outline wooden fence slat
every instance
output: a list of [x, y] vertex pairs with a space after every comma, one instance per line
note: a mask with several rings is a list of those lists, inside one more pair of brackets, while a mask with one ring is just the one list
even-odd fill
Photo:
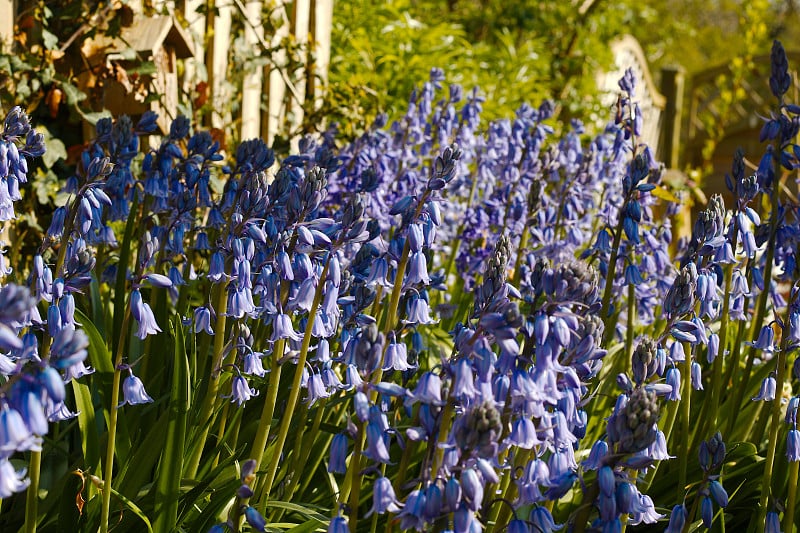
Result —
[[271, 42], [271, 47], [277, 50], [273, 55], [272, 60], [267, 68], [269, 73], [268, 80], [268, 106], [266, 116], [266, 143], [271, 146], [280, 129], [285, 117], [285, 100], [287, 89], [281, 69], [285, 66], [287, 59], [286, 51], [278, 45], [290, 35], [290, 24], [286, 12], [286, 1], [278, 0], [274, 3], [276, 16], [283, 18], [282, 23], [273, 36]]
[[13, 38], [14, 25], [15, 1], [13, 0], [0, 0], [0, 41], [6, 44], [10, 43]]
[[218, 15], [208, 17], [213, 21], [212, 49], [210, 53], [210, 61], [211, 67], [209, 71], [209, 83], [212, 96], [213, 113], [211, 122], [213, 127], [222, 128], [230, 121], [230, 117], [221, 114], [220, 110], [229, 109], [226, 103], [232, 95], [228, 95], [224, 83], [227, 78], [228, 58], [230, 45], [233, 8], [232, 4], [225, 2], [217, 5]]
[[[260, 137], [261, 121], [261, 103], [263, 91], [263, 69], [258, 68], [244, 77], [242, 90], [241, 119], [241, 140]], [[258, 0], [249, 0], [244, 7], [248, 22], [245, 26], [245, 41], [251, 49], [258, 50], [260, 43], [263, 38], [263, 27], [261, 19], [262, 2]]]
[[[296, 86], [299, 98], [291, 98], [290, 115], [290, 120], [289, 129], [293, 132], [297, 131], [297, 128], [302, 125], [304, 117], [304, 101], [306, 90], [306, 78], [308, 53], [303, 51], [304, 62], [295, 72]], [[311, 0], [295, 0], [293, 22], [293, 31], [296, 42], [300, 50], [305, 50], [309, 42], [309, 31], [311, 12]], [[299, 139], [295, 136], [292, 141], [294, 150]]]
[[324, 94], [328, 81], [328, 71], [330, 60], [333, 11], [334, 4], [333, 0], [315, 0], [314, 21], [314, 31], [313, 36], [315, 47], [315, 58], [311, 75], [311, 80], [314, 85], [315, 110], [322, 106]]

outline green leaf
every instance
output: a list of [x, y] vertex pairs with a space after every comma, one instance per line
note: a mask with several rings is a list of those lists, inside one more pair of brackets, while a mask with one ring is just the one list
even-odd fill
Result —
[[85, 465], [90, 468], [92, 473], [102, 478], [102, 467], [100, 459], [100, 447], [97, 421], [91, 394], [89, 387], [85, 384], [73, 379], [71, 382], [75, 399], [78, 414], [77, 417], [81, 435], [81, 445], [83, 453]]
[[653, 190], [650, 191], [650, 194], [660, 199], [674, 203], [679, 204], [682, 202], [666, 189], [657, 185]]
[[134, 230], [136, 227], [137, 217], [132, 215], [138, 211], [138, 195], [134, 195], [134, 199], [130, 208], [131, 216], [129, 216], [125, 229], [123, 240], [120, 244], [120, 252], [119, 261], [117, 267], [117, 276], [115, 282], [114, 308], [112, 346], [116, 352], [119, 342], [126, 342], [126, 340], [120, 339], [122, 329], [123, 317], [125, 313], [125, 301], [127, 278], [127, 271], [132, 251], [135, 246], [135, 242], [133, 238]]
[[76, 317], [81, 324], [84, 331], [89, 338], [89, 359], [93, 368], [100, 373], [114, 374], [114, 365], [105, 340], [95, 327], [91, 320], [79, 309], [75, 310]]
[[138, 65], [138, 66], [126, 69], [127, 74], [153, 75], [159, 72], [155, 63], [151, 61], [145, 61]]
[[78, 111], [83, 118], [92, 125], [94, 126], [100, 119], [105, 118], [109, 118], [111, 115], [107, 112], [94, 112], [86, 113], [79, 109]]
[[50, 50], [54, 50], [58, 48], [59, 40], [57, 36], [46, 29], [42, 28], [42, 35], [43, 43], [46, 49]]
[[126, 497], [122, 494], [112, 488], [111, 490], [113, 495], [117, 497], [122, 502], [123, 506], [128, 508], [134, 515], [140, 518], [145, 525], [149, 533], [153, 533], [153, 529], [150, 521], [143, 511], [131, 500]]
[[289, 511], [295, 512], [308, 519], [313, 519], [318, 521], [321, 523], [327, 523], [330, 519], [319, 511], [328, 511], [320, 507], [309, 505], [303, 505], [282, 501], [272, 500], [267, 503], [266, 507], [283, 509]]
[[184, 340], [183, 329], [179, 321], [174, 321], [172, 327], [174, 338], [174, 355], [166, 442], [157, 471], [155, 509], [155, 531], [168, 533], [175, 528], [177, 519], [181, 476], [184, 455], [187, 415], [189, 407], [190, 388], [189, 367]]
[[60, 85], [63, 90], [66, 97], [66, 103], [70, 106], [75, 106], [79, 102], [87, 98], [86, 94], [79, 90], [76, 86], [69, 82], [65, 80], [60, 80]]
[[52, 168], [53, 166], [58, 160], [67, 158], [67, 152], [64, 144], [60, 139], [53, 137], [48, 133], [46, 136], [47, 149], [42, 156], [42, 161], [47, 168]]

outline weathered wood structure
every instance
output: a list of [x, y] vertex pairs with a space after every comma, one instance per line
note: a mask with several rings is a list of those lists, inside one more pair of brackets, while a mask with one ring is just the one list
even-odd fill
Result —
[[[100, 61], [122, 65], [145, 61], [155, 62], [157, 71], [147, 78], [149, 94], [159, 95], [159, 101], [151, 105], [124, 94], [125, 82], [104, 88], [103, 106], [113, 112], [139, 113], [149, 106], [163, 115], [165, 123], [176, 115], [179, 93], [200, 85], [205, 88], [212, 112], [206, 118], [206, 126], [222, 129], [234, 128], [242, 139], [264, 136], [270, 144], [276, 135], [292, 136], [299, 132], [303, 121], [306, 100], [318, 107], [327, 84], [333, 6], [332, 0], [165, 0], [133, 0], [126, 3], [133, 10], [133, 21], [118, 39], [97, 43], [83, 51], [89, 62]], [[243, 27], [246, 48], [265, 65], [245, 73], [241, 85], [231, 89], [229, 81], [234, 51], [232, 45], [235, 29]], [[21, 8], [17, 0], [0, 0], [0, 40], [10, 42], [13, 36], [15, 18]], [[300, 54], [290, 62], [283, 45], [288, 40]], [[183, 59], [184, 66], [179, 77], [176, 62]], [[270, 35], [264, 28], [278, 28]], [[234, 117], [229, 111], [232, 108], [239, 110]]]
[[[706, 168], [707, 182], [715, 192], [722, 192], [724, 173], [729, 173], [734, 153], [740, 146], [744, 151], [746, 157], [757, 164], [764, 147], [759, 141], [759, 133], [763, 124], [762, 117], [768, 117], [775, 109], [775, 99], [769, 87], [770, 63], [769, 54], [751, 58], [744, 64], [728, 63], [701, 71], [691, 77], [687, 97], [689, 108], [687, 116], [687, 134], [683, 141], [684, 151], [683, 165], [697, 168]], [[800, 88], [796, 69], [792, 74], [793, 86], [790, 90], [790, 96], [795, 96]], [[800, 53], [787, 53], [790, 66], [800, 64]]]

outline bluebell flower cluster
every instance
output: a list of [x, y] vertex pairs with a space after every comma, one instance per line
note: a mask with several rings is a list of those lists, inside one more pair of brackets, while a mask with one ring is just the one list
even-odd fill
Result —
[[[65, 383], [92, 373], [86, 362], [90, 336], [81, 329], [83, 316], [106, 316], [118, 397], [107, 411], [163, 412], [161, 341], [190, 335], [195, 383], [202, 383], [192, 401], [196, 441], [184, 469], [192, 478], [204, 457], [216, 465], [229, 448], [233, 460], [243, 457], [238, 436], [256, 434], [249, 457], [266, 458], [262, 483], [255, 484], [255, 461], [245, 463], [226, 511], [205, 523], [215, 531], [237, 530], [242, 519], [259, 532], [282, 512], [264, 507], [269, 499], [291, 501], [307, 480], [295, 470], [315, 461], [336, 491], [329, 533], [363, 530], [360, 518], [418, 531], [479, 532], [494, 523], [513, 532], [562, 529], [620, 531], [625, 526], [660, 523], [670, 531], [681, 531], [699, 515], [707, 528], [730, 500], [722, 484], [727, 449], [719, 433], [700, 444], [699, 473], [686, 482], [697, 504], [656, 502], [646, 494], [660, 463], [697, 446], [684, 429], [702, 393], [714, 411], [742, 390], [738, 369], [759, 367], [763, 381], [751, 408], [764, 410], [782, 397], [780, 361], [800, 343], [800, 301], [796, 284], [800, 224], [796, 205], [780, 200], [777, 169], [796, 170], [800, 151], [794, 144], [800, 109], [783, 102], [788, 76], [781, 49], [774, 49], [770, 85], [782, 104], [766, 121], [761, 137], [772, 144], [751, 176], [740, 152], [726, 181], [731, 200], [715, 195], [698, 215], [690, 237], [674, 243], [669, 219], [678, 209], [661, 183], [661, 167], [640, 139], [642, 127], [632, 72], [625, 72], [613, 120], [596, 136], [575, 120], [554, 140], [552, 103], [520, 107], [513, 119], [481, 123], [481, 93], [444, 85], [444, 72], [435, 69], [394, 124], [381, 116], [363, 136], [340, 148], [334, 131], [300, 140], [298, 153], [280, 160], [262, 140], [247, 140], [229, 155], [213, 137], [179, 116], [161, 141], [154, 139], [155, 117], [104, 119], [63, 189], [68, 201], [57, 209], [27, 272], [26, 285], [0, 286], [0, 499], [25, 489], [29, 480], [10, 461], [14, 453], [40, 450], [50, 423], [73, 416]], [[24, 112], [11, 111], [0, 136], [0, 220], [9, 220], [30, 160], [45, 150]], [[797, 397], [790, 398], [786, 415], [786, 458], [800, 462], [800, 434], [796, 429]], [[717, 413], [702, 420], [700, 436], [716, 432]]]

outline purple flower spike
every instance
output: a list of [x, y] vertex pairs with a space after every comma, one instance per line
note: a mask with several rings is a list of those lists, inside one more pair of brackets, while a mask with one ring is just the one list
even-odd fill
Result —
[[119, 408], [126, 404], [131, 405], [150, 403], [154, 401], [147, 393], [141, 380], [129, 371], [129, 376], [124, 379], [123, 386], [123, 401], [116, 407]]

